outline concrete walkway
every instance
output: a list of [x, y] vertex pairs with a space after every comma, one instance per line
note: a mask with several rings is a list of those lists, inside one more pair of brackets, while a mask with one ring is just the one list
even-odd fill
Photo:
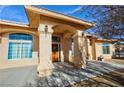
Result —
[[34, 82], [34, 78], [35, 79], [37, 75], [36, 68], [37, 70], [37, 66], [25, 66], [27, 67], [22, 67], [14, 68], [4, 69], [0, 70], [0, 87], [19, 87], [28, 86], [26, 85], [30, 83], [28, 82]]
[[89, 62], [87, 68], [85, 69], [81, 69], [79, 70], [75, 69], [71, 66], [66, 63], [54, 63], [55, 68], [51, 76], [46, 76], [48, 77], [39, 78], [37, 75], [37, 71], [36, 73], [37, 66], [31, 66], [25, 67], [15, 68], [0, 70], [0, 86], [3, 87], [15, 87], [28, 86], [32, 86], [37, 87], [35, 86], [42, 87], [54, 87], [54, 86], [58, 87], [70, 86], [76, 83], [78, 83], [82, 81], [87, 80], [90, 78], [95, 77], [99, 75], [101, 75], [112, 72], [112, 71], [120, 69], [124, 69], [124, 65], [121, 65], [112, 63], [94, 62]]

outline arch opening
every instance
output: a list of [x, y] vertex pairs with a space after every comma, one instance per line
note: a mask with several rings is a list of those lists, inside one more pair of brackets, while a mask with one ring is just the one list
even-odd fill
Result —
[[75, 33], [76, 33], [76, 28], [73, 27], [69, 25], [62, 24], [60, 25], [55, 25], [53, 28], [54, 31], [53, 34], [62, 35], [66, 35], [70, 36]]

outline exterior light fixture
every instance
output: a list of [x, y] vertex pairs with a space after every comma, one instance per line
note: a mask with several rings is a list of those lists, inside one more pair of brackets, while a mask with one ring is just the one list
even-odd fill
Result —
[[46, 24], [45, 26], [45, 34], [47, 34], [48, 30], [48, 26]]

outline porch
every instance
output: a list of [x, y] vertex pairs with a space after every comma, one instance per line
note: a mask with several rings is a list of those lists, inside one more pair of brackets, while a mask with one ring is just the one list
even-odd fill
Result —
[[52, 70], [54, 70], [53, 62], [66, 62], [72, 64], [76, 68], [85, 68], [86, 64], [86, 53], [84, 48], [86, 48], [85, 45], [85, 37], [83, 33], [83, 31], [79, 30], [72, 26], [66, 24], [52, 25], [44, 24], [40, 24], [38, 28], [39, 38], [39, 61], [38, 70], [37, 68], [40, 77], [48, 76], [51, 75]]

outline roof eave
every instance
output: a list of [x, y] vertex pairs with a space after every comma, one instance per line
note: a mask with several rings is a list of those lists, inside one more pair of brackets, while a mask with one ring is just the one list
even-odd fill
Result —
[[48, 10], [43, 9], [32, 6], [28, 5], [25, 5], [25, 9], [36, 12], [37, 13], [41, 15], [48, 16], [55, 18], [61, 19], [73, 22], [77, 24], [84, 25], [88, 26], [87, 27], [87, 29], [92, 27], [95, 26], [95, 23], [88, 22], [75, 18], [62, 14]]
[[28, 25], [20, 24], [15, 22], [3, 20], [0, 20], [0, 24], [3, 25], [8, 25], [21, 27], [30, 27]]

